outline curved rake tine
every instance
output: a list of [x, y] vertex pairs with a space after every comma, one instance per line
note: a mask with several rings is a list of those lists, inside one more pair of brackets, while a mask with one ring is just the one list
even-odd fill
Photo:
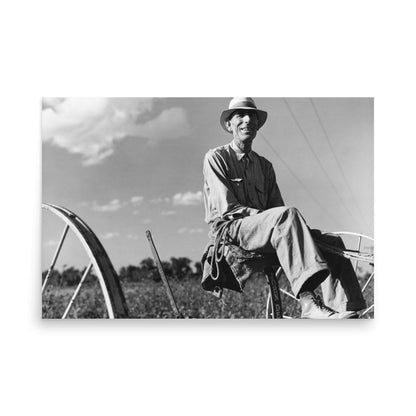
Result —
[[344, 231], [337, 231], [333, 232], [325, 233], [326, 234], [343, 235], [360, 236], [372, 241], [374, 241], [374, 238], [371, 237], [364, 234], [354, 232]]
[[[270, 314], [271, 297], [271, 293], [269, 291], [266, 305], [266, 316], [267, 318]], [[289, 293], [281, 289], [280, 290], [281, 292], [286, 294], [292, 297], [297, 301], [299, 301], [299, 300]], [[282, 315], [282, 318], [285, 319], [293, 319], [293, 317], [286, 315]]]
[[361, 315], [361, 317], [368, 313], [370, 311], [374, 308], [374, 304], [372, 305], [364, 311]]
[[316, 243], [320, 248], [324, 250], [340, 256], [344, 257], [348, 259], [353, 260], [363, 261], [368, 263], [373, 264], [373, 256], [370, 254], [366, 254], [364, 255], [355, 251], [345, 250], [333, 247], [325, 243], [319, 242], [321, 241], [316, 241]]
[[280, 289], [280, 291], [290, 297], [299, 302], [299, 299], [298, 299], [292, 294], [283, 289]]
[[62, 317], [62, 319], [65, 319], [67, 316], [72, 306], [74, 301], [78, 294], [81, 288], [81, 287], [90, 271], [93, 265], [92, 262], [90, 262], [81, 279], [69, 303]]
[[[360, 235], [358, 241], [358, 243], [357, 250], [359, 254], [361, 249], [362, 236]], [[355, 262], [354, 270], [356, 273], [358, 266], [358, 259], [356, 259]]]
[[271, 293], [269, 289], [267, 296], [266, 307], [266, 318], [267, 320], [270, 314], [271, 302]]
[[368, 279], [364, 286], [362, 290], [363, 293], [374, 276], [374, 272], [373, 272]]
[[42, 295], [45, 289], [49, 278], [53, 270], [60, 252], [64, 241], [66, 236], [69, 229], [69, 225], [66, 225], [56, 250], [51, 264], [48, 270], [43, 283], [41, 293]]

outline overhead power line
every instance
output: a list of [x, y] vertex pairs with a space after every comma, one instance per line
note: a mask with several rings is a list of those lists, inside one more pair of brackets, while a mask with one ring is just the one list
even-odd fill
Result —
[[320, 125], [332, 154], [340, 171], [344, 181], [352, 197], [353, 201], [361, 216], [361, 218], [364, 218], [364, 215], [356, 199], [345, 173], [333, 147], [329, 136], [320, 116], [315, 104], [312, 98], [310, 98], [310, 101], [314, 110], [316, 116]]
[[283, 100], [289, 111], [294, 121], [302, 135], [313, 155], [327, 179], [341, 203], [343, 207], [350, 216], [357, 224], [359, 226], [363, 226], [352, 213], [349, 209], [345, 204], [335, 185], [326, 170], [313, 148], [307, 136], [299, 122], [296, 117], [292, 109], [289, 104], [284, 97]]
[[341, 225], [340, 221], [327, 210], [326, 208], [316, 197], [303, 182], [295, 173], [279, 154], [277, 152], [266, 138], [263, 133], [259, 131], [260, 136], [261, 136], [272, 151], [297, 181], [306, 191], [314, 202], [320, 207], [322, 211], [326, 213], [329, 217], [333, 219], [336, 224]]

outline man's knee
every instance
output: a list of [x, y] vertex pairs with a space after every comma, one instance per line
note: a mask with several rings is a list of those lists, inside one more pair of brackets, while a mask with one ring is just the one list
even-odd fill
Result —
[[281, 206], [279, 207], [271, 208], [266, 211], [277, 216], [286, 215], [297, 215], [299, 214], [299, 210], [298, 212], [297, 208], [290, 206]]
[[290, 223], [297, 219], [300, 215], [301, 216], [297, 208], [290, 206], [285, 206], [281, 207], [273, 208], [269, 210], [268, 210], [270, 215], [274, 218], [275, 225], [281, 224], [282, 222], [286, 222]]
[[289, 206], [285, 208], [287, 209], [286, 210], [289, 216], [293, 216], [292, 217], [300, 215], [300, 213], [298, 209], [294, 207], [290, 206]]

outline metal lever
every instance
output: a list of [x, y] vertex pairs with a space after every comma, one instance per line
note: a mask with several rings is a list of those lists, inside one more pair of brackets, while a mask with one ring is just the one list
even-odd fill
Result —
[[164, 271], [157, 251], [152, 238], [151, 232], [147, 229], [146, 235], [149, 242], [153, 257], [166, 290], [171, 306], [178, 319], [184, 318], [180, 312], [173, 296], [173, 294]]

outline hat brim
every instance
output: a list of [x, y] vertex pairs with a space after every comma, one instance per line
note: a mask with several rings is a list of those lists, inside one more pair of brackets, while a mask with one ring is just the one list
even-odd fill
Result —
[[226, 126], [226, 122], [229, 118], [232, 113], [239, 110], [246, 110], [257, 113], [258, 119], [258, 130], [265, 124], [268, 115], [266, 111], [261, 110], [252, 108], [253, 107], [239, 107], [237, 108], [229, 109], [222, 112], [221, 116], [220, 117], [220, 123], [224, 130], [228, 133], [230, 133], [227, 128]]

